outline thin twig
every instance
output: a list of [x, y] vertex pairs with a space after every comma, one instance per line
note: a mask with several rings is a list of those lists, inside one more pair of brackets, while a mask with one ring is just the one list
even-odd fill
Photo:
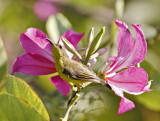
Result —
[[68, 121], [68, 118], [70, 111], [74, 105], [77, 101], [80, 96], [77, 92], [75, 96], [73, 99], [74, 100], [71, 100], [70, 104], [69, 104], [65, 114], [64, 118], [60, 118], [61, 121]]

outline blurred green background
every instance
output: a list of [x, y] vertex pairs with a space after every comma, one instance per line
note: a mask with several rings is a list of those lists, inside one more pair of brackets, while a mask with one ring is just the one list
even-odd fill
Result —
[[[103, 41], [103, 45], [111, 50], [108, 54], [100, 58], [97, 64], [92, 68], [96, 71], [107, 59], [108, 55], [116, 55], [116, 40], [111, 40], [110, 36], [113, 32], [111, 28], [112, 23], [116, 17], [117, 18], [127, 23], [134, 36], [135, 34], [130, 24], [141, 24], [147, 41], [148, 47], [147, 55], [145, 61], [140, 64], [149, 74], [149, 80], [153, 80], [151, 88], [154, 90], [151, 92], [147, 92], [141, 95], [135, 96], [126, 94], [124, 95], [135, 103], [136, 108], [119, 116], [117, 115], [120, 98], [116, 96], [113, 92], [98, 84], [92, 84], [86, 88], [80, 93], [81, 97], [78, 102], [71, 111], [70, 118], [71, 121], [160, 121], [160, 15], [160, 0], [91, 0], [22, 0], [0, 0], [0, 34], [6, 48], [8, 57], [8, 73], [11, 73], [14, 60], [25, 52], [24, 51], [20, 44], [19, 39], [20, 34], [25, 32], [27, 28], [32, 27], [40, 29], [45, 33], [51, 36], [58, 36], [56, 32], [51, 33], [48, 27], [52, 21], [51, 15], [56, 15], [61, 12], [70, 22], [74, 31], [81, 33], [86, 33], [78, 47], [86, 47], [86, 41], [87, 35], [91, 27], [95, 27], [96, 34], [102, 26], [106, 26], [106, 33]], [[14, 75], [24, 79], [32, 87], [42, 100], [49, 114], [51, 121], [57, 121], [59, 117], [63, 115], [66, 104], [69, 97], [65, 97], [58, 92], [49, 80], [50, 75], [44, 76], [34, 76], [17, 73]], [[0, 58], [0, 62], [4, 59]]]

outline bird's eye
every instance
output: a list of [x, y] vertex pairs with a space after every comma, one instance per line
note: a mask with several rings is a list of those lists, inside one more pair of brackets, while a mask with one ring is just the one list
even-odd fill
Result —
[[57, 46], [60, 48], [58, 49], [62, 49], [62, 46], [61, 45]]

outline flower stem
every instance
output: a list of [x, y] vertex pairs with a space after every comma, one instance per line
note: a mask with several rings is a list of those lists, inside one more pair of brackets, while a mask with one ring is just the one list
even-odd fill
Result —
[[125, 1], [123, 0], [116, 0], [115, 7], [115, 13], [116, 15], [115, 16], [116, 18], [121, 19], [123, 15], [124, 11]]
[[65, 114], [64, 118], [60, 118], [61, 121], [67, 121], [69, 116], [70, 111], [74, 105], [77, 101], [80, 96], [78, 93], [74, 96], [73, 101], [72, 99], [68, 106]]

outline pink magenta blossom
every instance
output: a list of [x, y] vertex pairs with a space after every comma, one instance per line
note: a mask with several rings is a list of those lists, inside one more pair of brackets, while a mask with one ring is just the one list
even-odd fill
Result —
[[[106, 82], [110, 85], [115, 94], [121, 97], [121, 100], [118, 112], [118, 114], [121, 114], [125, 112], [130, 110], [135, 107], [134, 103], [128, 99], [124, 97], [123, 91], [124, 92], [128, 92], [126, 93], [137, 95], [142, 93], [146, 91], [152, 91], [149, 88], [150, 85], [147, 85], [148, 79], [148, 75], [144, 69], [137, 67], [135, 67], [135, 65], [143, 61], [146, 55], [147, 50], [147, 46], [145, 38], [143, 33], [139, 25], [132, 24], [133, 27], [136, 33], [136, 37], [134, 42], [133, 37], [128, 29], [127, 25], [119, 20], [115, 20], [116, 25], [118, 26], [119, 30], [117, 41], [118, 51], [117, 57], [114, 56], [110, 57], [106, 63], [111, 63], [111, 65], [107, 71], [105, 73]], [[126, 70], [121, 70], [124, 69], [127, 68]]]
[[39, 19], [43, 21], [47, 20], [49, 16], [53, 14], [54, 15], [58, 13], [59, 11], [58, 7], [52, 2], [45, 0], [40, 0], [36, 2], [33, 9], [35, 14]]
[[[40, 30], [39, 30], [35, 28], [28, 28], [26, 32], [21, 34], [20, 36], [20, 40], [21, 44], [24, 49], [26, 53], [26, 54], [23, 55], [18, 57], [15, 61], [13, 67], [12, 74], [15, 72], [20, 72], [25, 74], [38, 75], [44, 75], [51, 74], [57, 72], [56, 70], [53, 56], [50, 43], [46, 40], [46, 38], [50, 38]], [[65, 81], [61, 79], [59, 75], [50, 78], [51, 81], [62, 94], [66, 96], [69, 93], [70, 89], [70, 85]], [[60, 36], [65, 38], [76, 48], [78, 43], [84, 35], [84, 33], [82, 34], [77, 33], [72, 30], [68, 30], [62, 36]], [[72, 58], [73, 54], [72, 54], [67, 51], [69, 58]], [[58, 42], [58, 43], [62, 43], [61, 37], [60, 39]]]
[[[126, 24], [118, 20], [114, 20], [119, 29], [119, 32], [117, 42], [118, 52], [117, 57], [113, 56], [108, 59], [106, 63], [107, 65], [110, 64], [110, 67], [106, 71], [101, 71], [105, 73], [105, 77], [106, 81], [111, 87], [115, 94], [121, 97], [120, 105], [119, 107], [118, 114], [121, 114], [134, 108], [135, 106], [133, 102], [126, 98], [124, 96], [123, 92], [128, 92], [126, 93], [137, 95], [142, 93], [146, 91], [152, 91], [149, 88], [151, 84], [147, 85], [148, 81], [148, 75], [144, 69], [134, 66], [143, 61], [146, 55], [147, 50], [147, 46], [145, 38], [143, 33], [139, 25], [132, 25], [136, 33], [136, 37], [135, 42]], [[25, 33], [21, 34], [20, 39], [21, 44], [27, 54], [18, 57], [15, 61], [13, 67], [12, 73], [17, 72], [34, 75], [44, 75], [51, 74], [57, 72], [56, 70], [53, 56], [50, 43], [45, 39], [49, 37], [40, 30], [33, 28], [29, 28]], [[50, 78], [51, 81], [56, 87], [63, 95], [67, 95], [70, 90], [70, 86], [67, 82], [62, 79], [58, 75]], [[71, 30], [66, 31], [61, 37], [58, 42], [63, 45], [61, 38], [64, 37], [76, 48], [78, 43], [85, 34], [80, 34], [75, 32]], [[67, 54], [70, 59], [74, 56], [66, 49]], [[108, 49], [104, 49], [100, 51], [98, 55], [105, 53]], [[96, 54], [92, 57], [94, 58], [97, 57]], [[95, 61], [93, 60], [93, 63], [97, 62]]]

